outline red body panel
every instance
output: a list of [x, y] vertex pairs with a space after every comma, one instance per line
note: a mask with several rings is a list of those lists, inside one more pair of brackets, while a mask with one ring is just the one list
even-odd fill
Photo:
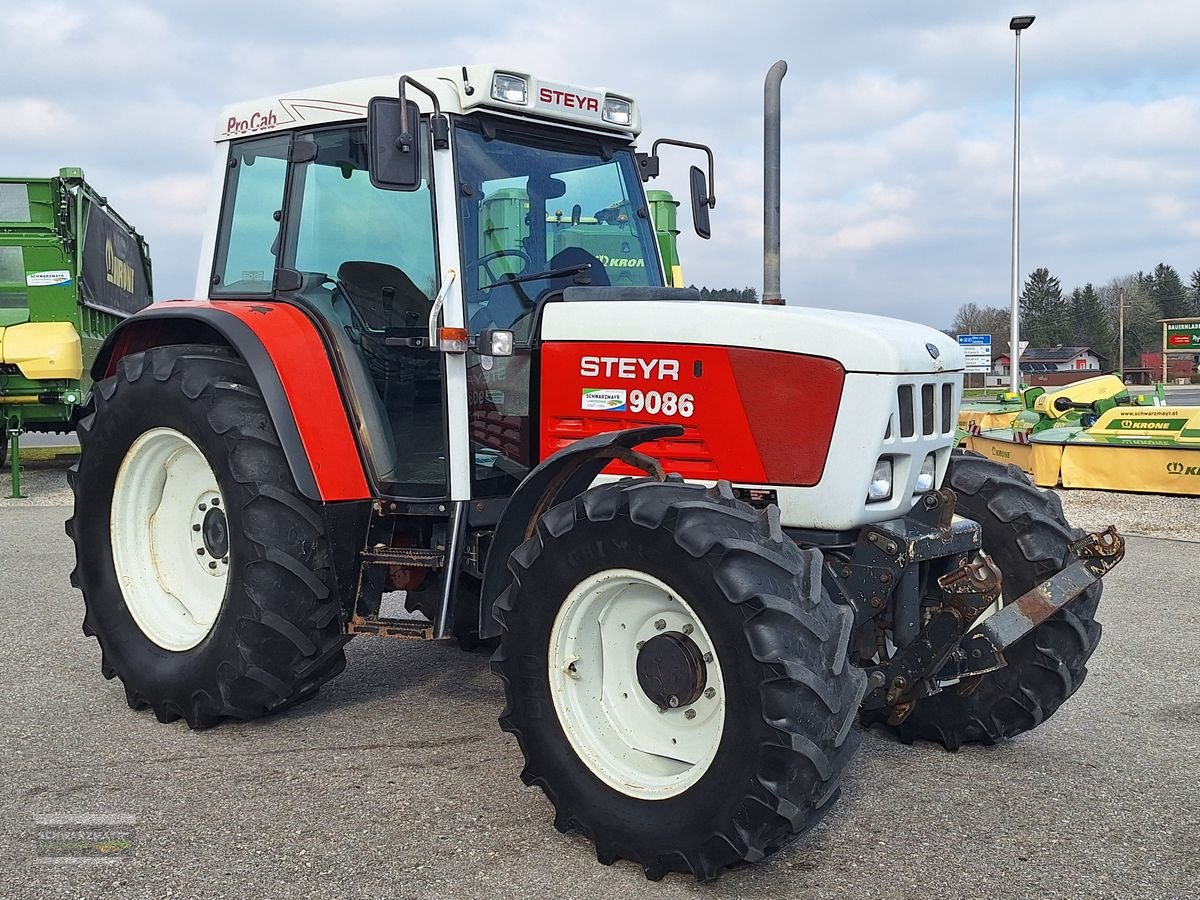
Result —
[[[541, 349], [541, 457], [546, 457], [574, 441], [596, 433], [669, 422], [685, 427], [683, 436], [642, 445], [639, 450], [661, 459], [667, 471], [700, 480], [726, 479], [739, 483], [806, 486], [818, 484], [823, 472], [841, 397], [844, 371], [836, 361], [818, 357], [770, 351], [700, 345], [600, 342], [547, 342]], [[607, 471], [613, 474], [640, 474], [616, 462]]]
[[288, 398], [322, 501], [359, 500], [372, 497], [349, 420], [349, 416], [329, 362], [328, 352], [315, 326], [301, 310], [289, 304], [267, 301], [177, 301], [171, 305], [211, 308], [236, 317], [252, 330], [262, 344], [275, 367]]

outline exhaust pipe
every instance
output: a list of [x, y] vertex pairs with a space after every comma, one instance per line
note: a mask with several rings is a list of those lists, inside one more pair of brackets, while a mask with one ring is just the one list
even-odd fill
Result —
[[787, 63], [780, 59], [768, 71], [765, 84], [764, 111], [764, 285], [762, 303], [766, 305], [787, 305], [780, 292], [780, 167], [781, 82], [787, 70]]

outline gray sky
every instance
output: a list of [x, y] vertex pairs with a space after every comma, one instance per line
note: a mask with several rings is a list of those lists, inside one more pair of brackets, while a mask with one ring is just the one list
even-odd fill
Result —
[[[475, 62], [526, 68], [548, 79], [628, 90], [642, 103], [645, 147], [657, 135], [707, 142], [717, 154], [717, 198], [710, 243], [685, 235], [681, 248], [687, 281], [717, 287], [761, 286], [762, 80], [772, 61], [785, 58], [783, 149], [783, 291], [789, 302], [895, 315], [945, 327], [963, 301], [1005, 306], [1009, 292], [1013, 47], [1009, 16], [1030, 13], [1039, 17], [1022, 40], [1022, 272], [1046, 265], [1068, 288], [1169, 262], [1186, 278], [1200, 263], [1200, 8], [1188, 0], [1136, 4], [1111, 0], [1065, 0], [1010, 6], [988, 2], [646, 2], [626, 5], [464, 0], [449, 4], [377, 0], [161, 3], [1, 0], [0, 173], [44, 176], [75, 164], [151, 242], [158, 299], [192, 295], [218, 111], [225, 103], [373, 74]], [[684, 196], [688, 155], [667, 151], [660, 186]]]

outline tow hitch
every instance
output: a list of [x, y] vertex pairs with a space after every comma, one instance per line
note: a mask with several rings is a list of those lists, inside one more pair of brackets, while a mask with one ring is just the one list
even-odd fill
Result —
[[1107, 530], [1088, 534], [1069, 545], [1075, 560], [1051, 578], [1033, 588], [975, 626], [964, 639], [947, 664], [938, 674], [939, 680], [968, 677], [987, 673], [1005, 665], [1002, 651], [1023, 638], [1046, 619], [1078, 597], [1119, 563], [1124, 556], [1125, 542], [1112, 525]]
[[973, 560], [937, 580], [944, 597], [942, 607], [929, 620], [913, 642], [869, 674], [868, 691], [862, 705], [864, 709], [891, 707], [889, 722], [899, 725], [911, 712], [917, 700], [941, 691], [949, 683], [958, 683], [960, 692], [969, 693], [979, 683], [972, 678], [1005, 666], [1003, 651], [1026, 636], [1045, 620], [1074, 600], [1120, 562], [1124, 554], [1124, 540], [1111, 526], [1104, 531], [1088, 534], [1068, 546], [1075, 559], [1059, 572], [986, 618], [980, 619], [1002, 594], [1002, 574], [986, 554], [979, 552]]

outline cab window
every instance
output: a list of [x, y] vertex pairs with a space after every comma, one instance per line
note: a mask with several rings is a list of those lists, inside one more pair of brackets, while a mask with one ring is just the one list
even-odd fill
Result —
[[284, 134], [235, 143], [231, 146], [224, 207], [220, 224], [210, 292], [211, 296], [270, 294], [280, 251], [280, 227], [290, 138]]

